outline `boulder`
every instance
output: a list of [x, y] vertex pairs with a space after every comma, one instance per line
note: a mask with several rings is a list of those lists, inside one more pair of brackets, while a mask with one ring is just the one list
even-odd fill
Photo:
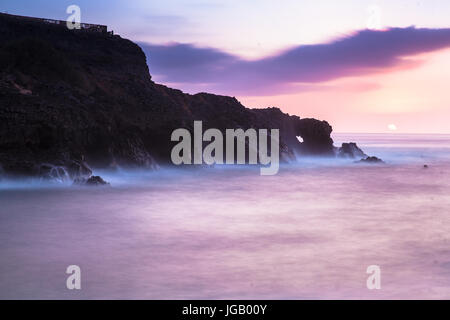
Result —
[[383, 164], [384, 162], [384, 161], [377, 157], [373, 156], [369, 156], [367, 157], [362, 159], [356, 162], [359, 163], [377, 164]]
[[99, 176], [92, 176], [88, 178], [76, 178], [73, 183], [74, 185], [87, 186], [106, 186], [111, 184], [109, 183], [104, 180]]
[[357, 158], [361, 159], [362, 158], [367, 158], [368, 156], [358, 147], [356, 143], [352, 142], [348, 143], [342, 143], [342, 145], [337, 151], [337, 156], [343, 158], [353, 158], [351, 159]]

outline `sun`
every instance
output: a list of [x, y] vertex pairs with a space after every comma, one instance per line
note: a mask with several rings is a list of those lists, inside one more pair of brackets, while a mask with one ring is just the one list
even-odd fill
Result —
[[397, 126], [394, 124], [389, 124], [388, 127], [389, 130], [392, 131], [397, 131]]

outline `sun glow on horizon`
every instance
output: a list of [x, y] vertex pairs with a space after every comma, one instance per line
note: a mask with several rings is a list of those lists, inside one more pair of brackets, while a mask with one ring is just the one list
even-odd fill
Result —
[[450, 127], [447, 120], [450, 116], [450, 96], [448, 92], [448, 83], [450, 83], [450, 49], [435, 52], [423, 54], [407, 58], [422, 62], [413, 68], [395, 68], [371, 75], [344, 78], [320, 84], [320, 89], [313, 91], [307, 91], [290, 94], [260, 97], [239, 97], [245, 106], [260, 108], [271, 106], [278, 106], [285, 112], [303, 117], [313, 117], [328, 121], [338, 132], [385, 132], [388, 124], [395, 124], [397, 128], [396, 132], [412, 133], [450, 133]]
[[389, 124], [388, 127], [389, 130], [392, 131], [397, 131], [397, 126], [394, 124]]

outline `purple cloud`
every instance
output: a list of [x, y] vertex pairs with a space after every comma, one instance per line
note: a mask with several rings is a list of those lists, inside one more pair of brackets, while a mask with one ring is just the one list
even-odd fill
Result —
[[315, 89], [318, 83], [345, 77], [364, 75], [410, 64], [406, 57], [450, 47], [450, 29], [421, 29], [410, 27], [408, 28], [392, 28], [384, 31], [364, 30], [325, 44], [305, 45], [292, 48], [276, 55], [256, 60], [246, 60], [234, 55], [212, 48], [199, 48], [189, 44], [154, 45], [142, 43], [141, 45], [148, 58], [150, 70], [156, 80], [165, 83], [176, 83], [180, 87], [191, 92], [208, 90], [216, 93], [232, 95], [268, 95]]

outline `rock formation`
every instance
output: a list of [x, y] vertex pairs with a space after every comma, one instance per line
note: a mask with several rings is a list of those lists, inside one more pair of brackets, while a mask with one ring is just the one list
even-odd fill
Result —
[[356, 162], [359, 163], [376, 164], [382, 164], [385, 162], [377, 157], [373, 156], [369, 156], [367, 157], [362, 159]]
[[99, 176], [91, 176], [88, 178], [75, 178], [73, 182], [74, 185], [85, 186], [109, 186], [110, 184], [104, 180]]
[[[90, 168], [124, 166], [155, 168], [160, 164], [169, 164], [171, 147], [170, 136], [175, 128], [192, 129], [194, 120], [202, 120], [205, 128], [280, 129], [280, 148], [282, 159], [287, 161], [303, 154], [327, 156], [334, 156], [335, 150], [331, 137], [332, 127], [326, 122], [313, 119], [303, 119], [283, 113], [278, 108], [258, 109], [247, 109], [235, 98], [204, 93], [192, 95], [154, 83], [151, 78], [143, 51], [133, 42], [109, 34], [84, 32], [32, 21], [22, 21], [0, 14], [0, 167], [7, 174], [39, 175], [51, 178], [88, 178], [92, 173]], [[297, 140], [297, 136], [303, 137], [303, 144]]]
[[343, 143], [341, 147], [337, 149], [337, 155], [338, 157], [347, 158], [365, 158], [368, 156], [356, 145], [357, 144], [352, 142], [350, 143]]

